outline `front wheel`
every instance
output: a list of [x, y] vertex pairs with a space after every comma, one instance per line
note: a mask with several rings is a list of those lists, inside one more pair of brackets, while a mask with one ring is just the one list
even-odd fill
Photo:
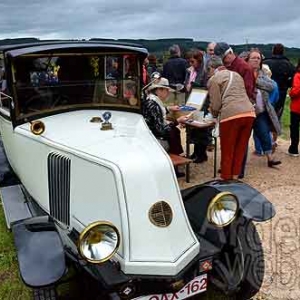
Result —
[[263, 250], [260, 238], [253, 222], [244, 218], [242, 218], [230, 226], [227, 244], [225, 246], [219, 259], [214, 262], [214, 272], [212, 277], [212, 281], [216, 287], [220, 289], [227, 294], [235, 294], [239, 300], [247, 300], [252, 298], [259, 290], [262, 285], [264, 274], [264, 259]]
[[251, 299], [259, 290], [261, 288], [264, 276], [265, 267], [264, 260], [264, 255], [261, 240], [255, 226], [252, 221], [248, 221], [245, 226], [241, 226], [238, 238], [241, 244], [244, 261], [244, 272], [242, 281], [240, 285], [240, 289], [237, 294], [237, 299]]

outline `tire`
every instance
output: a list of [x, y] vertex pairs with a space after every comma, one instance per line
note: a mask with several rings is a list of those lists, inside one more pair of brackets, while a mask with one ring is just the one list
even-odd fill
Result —
[[264, 258], [261, 240], [255, 227], [252, 221], [242, 218], [230, 226], [227, 242], [223, 249], [221, 257], [214, 262], [212, 281], [217, 288], [230, 295], [236, 295], [236, 299], [243, 300], [251, 299], [259, 290], [262, 284], [264, 275]]
[[58, 300], [57, 293], [55, 287], [49, 287], [45, 288], [41, 288], [35, 289], [33, 291], [33, 300]]
[[238, 238], [240, 241], [244, 258], [244, 272], [242, 281], [240, 285], [240, 289], [237, 294], [237, 299], [245, 300], [251, 299], [259, 290], [261, 288], [264, 276], [265, 267], [264, 260], [264, 255], [261, 240], [255, 226], [252, 221], [246, 221], [246, 226], [241, 226], [239, 231]]

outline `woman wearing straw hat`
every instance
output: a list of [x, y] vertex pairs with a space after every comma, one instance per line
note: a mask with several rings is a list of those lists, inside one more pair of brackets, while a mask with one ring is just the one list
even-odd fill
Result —
[[176, 111], [180, 110], [179, 106], [173, 106], [165, 107], [164, 104], [168, 97], [170, 92], [176, 92], [169, 86], [169, 81], [165, 78], [161, 77], [161, 78], [152, 83], [147, 89], [148, 95], [146, 99], [143, 104], [143, 115], [148, 126], [154, 135], [167, 152], [175, 154], [179, 154], [183, 153], [183, 149], [181, 143], [180, 134], [180, 130], [175, 126], [179, 124], [176, 122], [169, 122], [166, 117], [168, 113], [172, 111]]

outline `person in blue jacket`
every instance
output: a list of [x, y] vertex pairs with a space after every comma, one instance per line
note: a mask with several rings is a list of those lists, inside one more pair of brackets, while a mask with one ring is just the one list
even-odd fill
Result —
[[[278, 85], [273, 79], [272, 82], [273, 82], [275, 87], [274, 88], [269, 94], [269, 101], [275, 108], [275, 106], [279, 99], [279, 90]], [[264, 156], [264, 154], [262, 149], [261, 144], [255, 133], [253, 133], [254, 145], [255, 149], [254, 154], [258, 156]], [[271, 78], [272, 73], [268, 65], [264, 64], [263, 64], [262, 68], [266, 75]], [[272, 142], [273, 147], [272, 148], [273, 152], [275, 151], [277, 144], [273, 136], [272, 132], [270, 132], [270, 138]]]

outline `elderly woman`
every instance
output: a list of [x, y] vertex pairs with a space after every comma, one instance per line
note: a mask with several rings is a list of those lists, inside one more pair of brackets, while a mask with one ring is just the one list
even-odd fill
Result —
[[161, 78], [152, 83], [147, 90], [148, 94], [147, 98], [143, 103], [143, 115], [148, 126], [153, 134], [164, 148], [167, 151], [174, 154], [181, 154], [183, 150], [181, 143], [180, 134], [180, 130], [176, 127], [177, 123], [167, 121], [166, 117], [169, 111], [179, 111], [179, 106], [173, 106], [165, 107], [164, 103], [167, 99], [169, 95], [170, 91], [174, 91], [169, 87], [169, 81], [165, 78], [161, 77]]
[[221, 164], [221, 178], [225, 180], [232, 179], [237, 179], [241, 169], [243, 160], [251, 133], [253, 122], [255, 118], [255, 114], [254, 109], [247, 95], [243, 79], [238, 73], [226, 69], [223, 65], [222, 59], [216, 56], [211, 58], [208, 67], [210, 78], [208, 82], [208, 90], [210, 98], [210, 108], [211, 112], [214, 116], [219, 118], [220, 126]]
[[268, 167], [273, 167], [282, 163], [280, 161], [273, 159], [272, 150], [272, 141], [270, 138], [270, 131], [276, 133], [276, 135], [279, 135], [281, 130], [277, 115], [270, 101], [270, 93], [276, 88], [276, 83], [263, 71], [262, 66], [262, 56], [261, 52], [257, 49], [251, 49], [249, 55], [246, 59], [249, 65], [253, 68], [256, 80], [256, 96], [255, 103], [256, 119], [253, 125], [253, 129], [256, 136], [259, 140], [263, 151], [267, 158], [267, 163]]

